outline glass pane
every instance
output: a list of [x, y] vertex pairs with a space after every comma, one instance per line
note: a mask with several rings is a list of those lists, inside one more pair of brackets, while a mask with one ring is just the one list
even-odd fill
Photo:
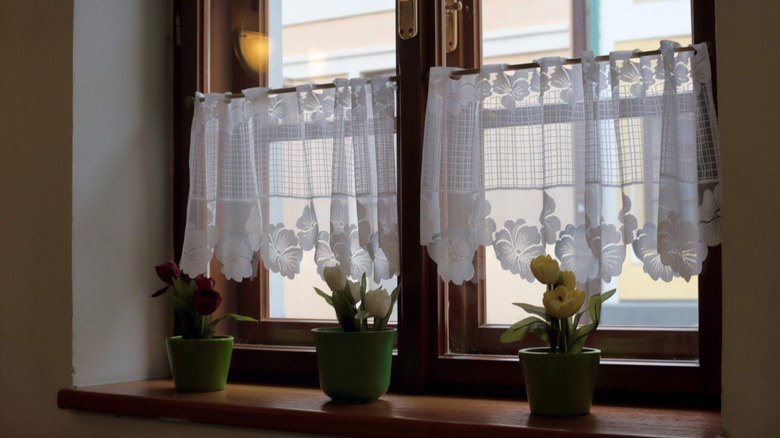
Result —
[[[270, 317], [277, 318], [331, 320], [336, 320], [333, 308], [314, 292], [314, 286], [330, 294], [330, 289], [317, 273], [317, 267], [313, 257], [305, 257], [301, 262], [301, 274], [292, 279], [287, 278], [277, 273], [272, 272], [269, 279], [270, 307]], [[368, 281], [367, 289], [375, 289], [382, 285], [389, 293], [397, 286], [397, 279], [391, 279], [378, 284]], [[390, 318], [391, 323], [397, 322], [395, 307]]]
[[605, 1], [591, 0], [586, 2], [590, 17], [588, 23], [587, 48], [598, 54], [606, 54], [615, 50], [658, 50], [660, 40], [674, 40], [685, 46], [691, 43], [691, 5], [689, 0], [611, 0]]
[[[293, 86], [305, 83], [326, 83], [338, 78], [364, 77], [381, 74], [396, 75], [395, 29], [395, 0], [269, 0], [269, 52], [268, 85], [273, 88]], [[269, 271], [269, 289], [270, 317], [278, 318], [335, 320], [333, 308], [314, 292], [314, 286], [328, 292], [328, 287], [318, 274], [313, 251], [304, 253], [299, 272], [293, 280]], [[285, 217], [285, 206], [280, 203], [271, 207], [278, 216], [278, 222], [293, 223], [297, 217]], [[394, 279], [377, 284], [369, 281], [368, 288], [373, 289], [382, 286], [389, 292], [395, 288], [398, 280]], [[395, 309], [390, 321], [396, 322]]]
[[536, 0], [520, 2], [513, 0], [482, 0], [483, 56], [483, 64], [515, 64], [528, 63], [541, 57], [556, 56], [573, 57], [571, 32], [572, 14], [572, 0]]
[[[660, 40], [671, 39], [685, 46], [691, 42], [690, 2], [686, 0], [632, 0], [586, 1], [583, 10], [572, 9], [571, 0], [536, 0], [523, 3], [523, 8], [510, 0], [483, 0], [483, 64], [505, 63], [512, 64], [526, 63], [545, 56], [579, 57], [575, 50], [589, 49], [600, 55], [615, 50], [657, 50]], [[628, 245], [626, 259], [620, 277], [601, 285], [602, 291], [617, 287], [618, 293], [604, 304], [602, 326], [655, 326], [694, 327], [698, 325], [698, 284], [696, 276], [690, 282], [677, 278], [671, 282], [653, 281], [643, 270], [642, 265]], [[538, 283], [529, 283], [502, 269], [493, 249], [486, 250], [486, 323], [491, 324], [511, 324], [525, 317], [524, 312], [510, 303], [525, 302], [540, 305], [544, 286]], [[583, 27], [588, 31], [576, 37], [574, 30]], [[653, 208], [655, 200], [648, 200], [643, 208]], [[547, 254], [554, 254], [554, 248], [550, 247]]]
[[[334, 310], [325, 300], [315, 293], [314, 288], [318, 288], [330, 294], [331, 292], [324, 280], [320, 277], [313, 250], [304, 252], [300, 264], [300, 271], [292, 279], [275, 272], [269, 271], [269, 287], [267, 292], [269, 296], [269, 313], [272, 318], [335, 320]], [[270, 223], [277, 223], [294, 224], [300, 216], [300, 204], [290, 200], [282, 200], [277, 198], [270, 200]], [[327, 213], [331, 207], [327, 200], [319, 200], [322, 202], [315, 201], [315, 208], [320, 224], [321, 230], [326, 230], [329, 226]], [[390, 293], [398, 284], [396, 277], [379, 283], [372, 281], [371, 273], [367, 273], [367, 290], [383, 287]], [[395, 310], [389, 321], [396, 322]]]
[[395, 30], [395, 0], [275, 0], [280, 3], [277, 14], [270, 7], [269, 35], [271, 43], [269, 81], [271, 87], [289, 86], [312, 82], [316, 83], [329, 82], [338, 77], [362, 77], [380, 74], [394, 75], [396, 70]]
[[[572, 0], [533, 0], [522, 2], [522, 8], [515, 0], [482, 0], [483, 48], [483, 64], [516, 64], [532, 62], [536, 59], [550, 56], [579, 57], [582, 49], [591, 50], [597, 54], [605, 54], [615, 50], [657, 50], [660, 40], [669, 39], [686, 45], [691, 43], [691, 27], [690, 2], [686, 0], [611, 0], [607, 1], [591, 0], [585, 1], [582, 9], [572, 8]], [[578, 29], [586, 29], [585, 32], [574, 32]]]

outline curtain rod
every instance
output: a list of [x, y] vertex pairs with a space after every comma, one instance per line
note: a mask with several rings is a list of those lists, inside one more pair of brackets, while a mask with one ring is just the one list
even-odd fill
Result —
[[[450, 78], [455, 79], [460, 79], [461, 76], [471, 75], [481, 73], [481, 68], [474, 68], [454, 71], [449, 74]], [[532, 68], [539, 68], [541, 64], [535, 62], [521, 64], [509, 65], [501, 71], [511, 71]], [[660, 50], [652, 50], [654, 51], [634, 52], [629, 58], [637, 58], [643, 56], [649, 56], [662, 54]], [[563, 65], [581, 64], [581, 58], [569, 58], [564, 61]], [[674, 52], [695, 51], [694, 47], [682, 47], [674, 49]], [[605, 61], [610, 59], [610, 55], [602, 55], [595, 57], [595, 61]]]
[[[286, 87], [273, 89], [269, 89], [267, 94], [281, 94], [295, 92], [296, 90], [296, 85], [291, 87]], [[315, 84], [311, 87], [316, 90], [335, 88], [337, 86], [333, 83], [322, 83], [320, 84]], [[234, 99], [241, 98], [245, 97], [243, 93], [239, 92], [237, 93], [232, 93], [224, 95], [228, 99]], [[394, 82], [398, 82], [398, 77], [396, 76], [389, 77], [389, 81]], [[203, 97], [199, 99], [201, 102], [206, 100]], [[370, 84], [371, 80], [369, 77], [368, 81]]]
[[[466, 69], [454, 71], [449, 74], [450, 78], [457, 79], [462, 76], [477, 74], [481, 72], [481, 68], [476, 68], [472, 69]], [[530, 63], [516, 64], [507, 66], [503, 71], [511, 71], [530, 68], [537, 68], [541, 65], [535, 61]], [[284, 94], [296, 91], [296, 86], [268, 89], [268, 94]], [[660, 54], [661, 50], [652, 50], [654, 51], [635, 52], [629, 58], [637, 58], [643, 56], [651, 56]], [[312, 88], [316, 90], [335, 88], [335, 84], [331, 83], [323, 83], [321, 84], [314, 84]], [[581, 58], [571, 58], [564, 61], [562, 65], [569, 65], [581, 63]], [[225, 95], [227, 99], [245, 98], [244, 93], [239, 92]], [[681, 47], [673, 50], [677, 53], [688, 51], [695, 51], [694, 47]], [[601, 55], [596, 57], [594, 61], [605, 61], [610, 59], [609, 55]], [[388, 79], [393, 82], [398, 82], [398, 76], [392, 76]], [[206, 98], [200, 98], [203, 102]]]

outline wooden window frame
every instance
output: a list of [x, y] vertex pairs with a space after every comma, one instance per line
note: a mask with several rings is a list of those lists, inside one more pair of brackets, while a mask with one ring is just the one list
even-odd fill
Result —
[[[484, 283], [444, 286], [436, 275], [436, 267], [419, 242], [419, 200], [424, 118], [427, 92], [427, 74], [431, 66], [450, 65], [466, 68], [480, 67], [480, 0], [461, 0], [459, 51], [445, 55], [443, 21], [445, 0], [419, 2], [419, 35], [411, 40], [397, 39], [397, 69], [401, 78], [397, 96], [399, 118], [397, 125], [399, 148], [399, 213], [404, 291], [398, 304], [399, 333], [397, 354], [394, 358], [392, 389], [410, 393], [458, 393], [496, 395], [514, 395], [522, 384], [517, 358], [510, 356], [451, 353], [448, 344], [449, 331], [454, 330], [469, 338], [495, 347], [491, 353], [503, 353], [518, 346], [495, 346], [495, 340], [504, 327], [484, 325]], [[711, 248], [699, 279], [699, 326], [697, 331], [664, 332], [659, 334], [678, 336], [681, 345], [695, 344], [699, 351], [699, 362], [615, 360], [603, 364], [600, 373], [598, 395], [603, 399], [668, 402], [668, 394], [674, 393], [678, 402], [716, 406], [720, 402], [721, 334], [721, 249]], [[333, 321], [283, 320], [270, 318], [268, 304], [257, 290], [269, 280], [263, 269], [257, 279], [238, 284], [221, 282], [217, 285], [228, 298], [228, 310], [238, 308], [261, 319], [259, 323], [241, 326], [236, 333], [239, 338], [264, 339], [264, 344], [236, 346], [230, 378], [248, 381], [317, 385], [316, 357], [311, 344], [310, 328], [331, 324]], [[180, 254], [186, 217], [188, 174], [188, 153], [192, 105], [186, 99], [205, 87], [202, 31], [204, 6], [209, 0], [190, 2], [175, 0], [176, 33], [174, 53], [174, 143], [174, 249]], [[692, 0], [693, 41], [710, 43], [713, 77], [715, 70], [714, 0]], [[594, 346], [615, 339], [634, 341], [649, 331], [601, 328], [592, 338]], [[577, 25], [572, 33], [575, 47], [583, 45], [585, 30]], [[265, 0], [246, 0], [265, 9]], [[582, 0], [572, 0], [573, 8], [582, 8]], [[447, 321], [463, 322], [448, 328]]]
[[[721, 246], [711, 248], [698, 280], [699, 315], [698, 329], [603, 327], [589, 338], [588, 345], [604, 350], [609, 347], [613, 359], [602, 361], [598, 386], [599, 396], [605, 399], [638, 399], [650, 402], [666, 400], [669, 393], [676, 393], [678, 402], [718, 406], [720, 402], [721, 336]], [[507, 387], [523, 386], [522, 375], [518, 372], [516, 354], [518, 344], [502, 345], [498, 340], [506, 326], [486, 324], [486, 289], [484, 280], [460, 285], [438, 283], [436, 289], [438, 297], [438, 321], [439, 339], [437, 355], [432, 359], [430, 384], [439, 392], [462, 388], [459, 392], [503, 393]], [[712, 0], [692, 0], [692, 39], [694, 43], [706, 42], [710, 45], [714, 84], [715, 84], [714, 7]], [[456, 65], [466, 68], [480, 67], [477, 49], [471, 58], [461, 53]], [[585, 30], [576, 20], [572, 35], [574, 47], [583, 47]], [[480, 248], [475, 259], [475, 271], [484, 270], [484, 248]], [[573, 11], [582, 11], [585, 3], [580, 0], [572, 0]], [[530, 338], [519, 347], [543, 345]], [[450, 346], [450, 342], [466, 349], [477, 347], [479, 351], [456, 351], [462, 348]], [[461, 42], [467, 48], [472, 41]], [[646, 359], [636, 359], [647, 354]]]

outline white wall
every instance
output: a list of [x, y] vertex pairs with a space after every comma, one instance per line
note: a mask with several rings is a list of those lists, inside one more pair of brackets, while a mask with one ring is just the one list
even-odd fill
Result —
[[165, 298], [151, 299], [148, 295], [160, 286], [153, 267], [171, 257], [171, 130], [172, 120], [171, 91], [170, 18], [165, 2], [77, 0], [74, 5], [73, 70], [73, 189], [72, 193], [73, 359], [74, 384], [78, 386], [166, 375], [165, 350], [159, 336], [168, 329], [170, 309]]
[[[0, 320], [0, 437], [97, 436], [259, 436], [251, 431], [61, 411], [55, 406], [58, 389], [77, 383], [107, 382], [157, 374], [165, 368], [162, 350], [154, 345], [166, 330], [164, 306], [146, 297], [156, 284], [151, 265], [170, 255], [167, 243], [170, 215], [165, 187], [170, 179], [170, 161], [165, 148], [169, 141], [169, 102], [163, 97], [170, 89], [170, 67], [164, 58], [168, 40], [169, 3], [155, 0], [0, 2], [0, 191], [0, 234], [3, 316]], [[775, 128], [780, 102], [780, 88], [773, 82], [780, 60], [765, 48], [780, 44], [780, 29], [771, 19], [780, 15], [780, 5], [758, 0], [718, 3], [718, 66], [723, 165], [724, 225], [724, 330], [723, 407], [724, 427], [729, 437], [771, 436], [780, 426], [780, 363], [774, 322], [780, 306], [773, 276], [780, 234], [774, 232], [780, 211], [780, 132]], [[748, 85], [759, 88], [760, 92], [743, 92]]]

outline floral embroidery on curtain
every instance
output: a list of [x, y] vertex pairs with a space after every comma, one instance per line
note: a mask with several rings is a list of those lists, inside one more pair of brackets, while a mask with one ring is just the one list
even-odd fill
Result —
[[225, 277], [238, 281], [255, 275], [259, 261], [268, 269], [291, 279], [300, 272], [300, 262], [305, 252], [313, 252], [320, 275], [325, 265], [337, 262], [356, 279], [365, 272], [377, 281], [399, 274], [399, 244], [396, 195], [395, 124], [395, 85], [387, 76], [369, 79], [337, 79], [331, 87], [299, 86], [292, 93], [272, 94], [266, 87], [244, 90], [244, 98], [232, 99], [223, 94], [198, 95], [192, 127], [190, 158], [190, 187], [185, 235], [180, 265], [184, 272], [192, 276], [205, 272], [213, 256], [220, 261]]
[[492, 247], [503, 268], [532, 282], [529, 261], [540, 254], [555, 254], [564, 269], [573, 271], [578, 278], [608, 281], [621, 274], [623, 262], [632, 253], [652, 278], [669, 281], [675, 276], [689, 279], [700, 272], [708, 247], [720, 244], [719, 141], [711, 88], [710, 63], [705, 43], [682, 50], [677, 43], [662, 41], [659, 52], [614, 52], [603, 60], [586, 51], [578, 63], [561, 58], [538, 59], [538, 66], [511, 70], [502, 65], [483, 67], [479, 74], [453, 76], [454, 68], [436, 68], [431, 71], [424, 143], [421, 198], [421, 244], [426, 246], [443, 280], [459, 284], [474, 278], [473, 260], [478, 246]]

